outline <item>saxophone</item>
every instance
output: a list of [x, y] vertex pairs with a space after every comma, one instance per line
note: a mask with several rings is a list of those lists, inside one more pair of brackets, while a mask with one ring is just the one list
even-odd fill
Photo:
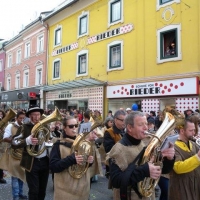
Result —
[[[165, 112], [165, 116], [164, 120], [162, 124], [158, 130], [154, 136], [154, 134], [152, 135], [153, 137], [146, 149], [140, 163], [137, 164], [142, 165], [150, 161], [151, 157], [154, 156], [154, 162], [153, 160], [154, 165], [160, 166], [162, 169], [162, 158], [161, 154], [160, 147], [165, 138], [170, 135], [170, 133], [174, 130], [176, 121], [174, 116], [170, 113], [169, 112]], [[145, 197], [150, 197], [152, 194], [159, 180], [160, 179], [156, 179], [156, 180], [149, 177], [144, 177], [146, 178], [142, 181], [138, 183], [138, 190], [141, 195]]]
[[72, 147], [71, 148], [71, 153], [74, 153], [75, 151], [75, 154], [82, 155], [84, 159], [83, 162], [83, 164], [81, 165], [76, 164], [71, 166], [68, 170], [70, 175], [74, 178], [79, 179], [86, 173], [89, 166], [89, 164], [87, 161], [88, 157], [92, 155], [93, 154], [92, 150], [92, 146], [90, 141], [86, 140], [86, 138], [90, 132], [97, 128], [97, 127], [101, 126], [102, 123], [99, 121], [95, 121], [95, 122], [92, 126], [89, 132], [82, 133], [78, 135], [73, 143]]

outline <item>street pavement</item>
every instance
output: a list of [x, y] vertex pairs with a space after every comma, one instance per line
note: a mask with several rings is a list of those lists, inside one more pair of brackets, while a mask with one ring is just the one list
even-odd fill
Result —
[[[104, 177], [106, 176], [98, 176], [98, 181], [94, 182], [92, 182], [91, 187], [90, 196], [90, 200], [111, 200], [112, 198], [112, 190], [108, 190], [107, 188], [108, 184], [108, 180]], [[9, 174], [7, 174], [7, 176], [5, 178], [7, 182], [7, 184], [0, 184], [0, 200], [12, 200], [12, 196], [11, 181]], [[48, 184], [46, 192], [46, 196], [45, 200], [53, 200], [53, 186], [51, 176], [51, 174], [50, 174], [48, 182]], [[27, 195], [28, 191], [28, 189], [27, 184], [24, 184], [24, 195]], [[66, 187], [68, 187], [67, 185]], [[72, 198], [71, 200], [73, 200]]]

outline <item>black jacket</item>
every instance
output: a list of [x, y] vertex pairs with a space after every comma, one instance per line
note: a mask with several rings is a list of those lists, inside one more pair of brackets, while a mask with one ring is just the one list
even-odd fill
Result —
[[[104, 138], [103, 145], [106, 153], [108, 153], [112, 148], [115, 144], [115, 142], [112, 137], [111, 137], [109, 132], [107, 131], [105, 131], [104, 136]], [[115, 134], [120, 134], [122, 137], [124, 134], [124, 130], [121, 130], [117, 128], [115, 124], [114, 124], [112, 128], [113, 128], [114, 135]]]
[[[110, 176], [113, 188], [120, 188], [120, 192], [121, 194], [121, 189], [123, 190], [127, 190], [127, 188], [124, 189], [124, 187], [131, 185], [134, 190], [139, 194], [137, 190], [137, 183], [141, 181], [146, 177], [150, 177], [150, 175], [148, 163], [146, 163], [142, 165], [137, 165], [134, 163], [140, 163], [140, 161], [143, 156], [144, 150], [145, 152], [145, 146], [143, 150], [140, 154], [138, 158], [137, 156], [136, 159], [130, 164], [129, 165], [125, 171], [121, 171], [121, 169], [116, 165], [114, 160], [110, 158], [109, 164], [110, 162]], [[126, 133], [123, 138], [119, 141], [122, 145], [126, 146], [130, 146], [137, 145], [142, 141], [138, 140], [132, 137]], [[164, 174], [169, 173], [173, 168], [174, 163], [175, 159], [171, 160], [169, 160], [165, 158], [163, 161], [163, 165], [162, 172]]]

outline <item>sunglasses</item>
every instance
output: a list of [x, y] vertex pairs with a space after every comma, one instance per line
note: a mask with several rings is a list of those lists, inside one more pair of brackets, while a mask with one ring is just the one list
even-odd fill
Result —
[[71, 129], [75, 127], [76, 129], [78, 126], [78, 124], [73, 124], [69, 125], [65, 125], [67, 126]]
[[116, 118], [118, 120], [122, 122], [126, 121], [124, 119]]

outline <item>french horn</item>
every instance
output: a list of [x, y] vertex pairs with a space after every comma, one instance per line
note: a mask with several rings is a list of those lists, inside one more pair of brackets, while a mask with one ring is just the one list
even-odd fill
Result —
[[74, 153], [78, 155], [82, 155], [84, 159], [82, 165], [80, 165], [76, 164], [71, 166], [68, 170], [70, 175], [74, 178], [79, 179], [87, 172], [89, 165], [89, 164], [87, 161], [88, 157], [92, 155], [93, 154], [92, 150], [92, 146], [91, 142], [86, 139], [86, 138], [90, 132], [97, 128], [97, 127], [101, 126], [102, 123], [99, 121], [95, 121], [91, 128], [89, 132], [82, 133], [78, 135], [73, 143], [72, 147], [71, 148], [71, 153]]

